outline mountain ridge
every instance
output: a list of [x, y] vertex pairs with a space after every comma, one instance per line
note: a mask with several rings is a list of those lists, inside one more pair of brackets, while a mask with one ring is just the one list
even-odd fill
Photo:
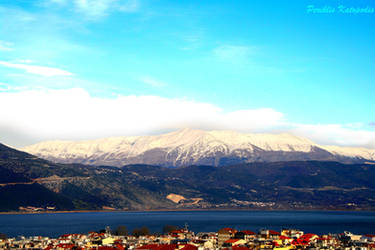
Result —
[[[367, 164], [344, 164], [337, 162], [304, 161], [243, 163], [218, 167], [203, 165], [197, 165], [175, 168], [147, 165], [131, 165], [120, 167], [98, 166], [53, 163], [0, 144], [0, 201], [0, 211], [19, 211], [23, 207], [31, 206], [41, 208], [54, 207], [58, 210], [99, 210], [108, 208], [122, 210], [210, 208], [286, 209], [318, 209], [373, 210], [375, 206], [375, 166]], [[170, 200], [171, 196], [185, 197], [177, 202]]]
[[80, 163], [84, 164], [120, 166], [131, 164], [147, 164], [179, 167], [198, 164], [218, 166], [236, 163], [277, 161], [312, 160], [335, 161], [347, 163], [366, 161], [375, 161], [375, 150], [360, 148], [352, 148], [333, 146], [321, 146], [305, 138], [285, 133], [279, 134], [247, 134], [231, 131], [223, 131], [217, 130], [207, 131], [192, 129], [183, 129], [165, 134], [148, 136], [113, 137], [101, 139], [81, 141], [47, 141], [21, 148], [21, 150], [45, 159], [60, 163]]

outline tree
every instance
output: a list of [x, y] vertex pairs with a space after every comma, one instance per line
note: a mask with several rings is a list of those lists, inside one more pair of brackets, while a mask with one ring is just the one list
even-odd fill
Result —
[[177, 226], [171, 225], [164, 225], [163, 229], [163, 233], [169, 233], [178, 229]]
[[126, 226], [122, 225], [120, 225], [120, 227], [119, 225], [115, 231], [115, 234], [119, 236], [124, 236], [128, 235], [128, 230]]
[[135, 228], [132, 233], [132, 235], [137, 237], [142, 236], [149, 235], [150, 232], [148, 228], [144, 226], [141, 228]]
[[7, 239], [7, 235], [3, 233], [0, 233], [0, 239], [5, 240]]

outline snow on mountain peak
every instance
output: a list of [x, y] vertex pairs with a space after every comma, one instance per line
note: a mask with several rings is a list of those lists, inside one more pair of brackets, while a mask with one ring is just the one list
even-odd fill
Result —
[[369, 149], [358, 147], [359, 148], [353, 147], [348, 147], [330, 146], [321, 146], [321, 147], [330, 152], [336, 155], [342, 155], [350, 157], [358, 157], [370, 160], [375, 160], [375, 150], [373, 149]]
[[[313, 152], [315, 148], [319, 148], [325, 152], [323, 160], [329, 159], [330, 155], [342, 155], [350, 157], [359, 157], [371, 160], [375, 160], [375, 153], [370, 150], [362, 149], [346, 149], [339, 147], [322, 147], [305, 138], [300, 137], [285, 133], [281, 134], [248, 134], [231, 131], [227, 131], [217, 130], [209, 131], [194, 129], [182, 129], [165, 134], [148, 136], [113, 137], [101, 139], [81, 141], [51, 141], [43, 142], [26, 147], [22, 149], [27, 152], [47, 159], [62, 162], [75, 162], [97, 164], [119, 165], [133, 163], [144, 163], [153, 164], [156, 162], [160, 163], [165, 161], [175, 165], [193, 164], [202, 162], [219, 161], [221, 157], [237, 157], [243, 159], [251, 157], [260, 160], [267, 160], [266, 156], [262, 156], [259, 152], [281, 152], [295, 154], [308, 154]], [[274, 158], [274, 160], [283, 160], [280, 156]], [[293, 156], [297, 159], [305, 159], [301, 156]]]

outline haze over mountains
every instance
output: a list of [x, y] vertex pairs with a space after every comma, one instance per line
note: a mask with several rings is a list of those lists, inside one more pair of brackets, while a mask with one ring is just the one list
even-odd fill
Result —
[[194, 165], [201, 165], [222, 166], [230, 164], [253, 162], [304, 161], [314, 160], [323, 161], [337, 161], [345, 163], [351, 163], [371, 161], [375, 161], [375, 150], [360, 148], [355, 148], [332, 146], [321, 146], [307, 139], [289, 134], [246, 134], [230, 131], [208, 131], [189, 129], [184, 129], [161, 135], [147, 136], [114, 137], [110, 138], [84, 141], [51, 141], [43, 142], [22, 148], [22, 150], [45, 159], [60, 163], [79, 163], [95, 165], [123, 166], [130, 164], [145, 164], [175, 167]]

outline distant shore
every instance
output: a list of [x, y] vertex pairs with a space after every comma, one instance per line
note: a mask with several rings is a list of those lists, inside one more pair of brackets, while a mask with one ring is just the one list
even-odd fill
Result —
[[331, 209], [327, 208], [305, 209], [259, 209], [253, 208], [255, 209], [249, 208], [190, 208], [190, 209], [187, 208], [183, 209], [148, 209], [142, 210], [67, 210], [45, 211], [16, 211], [0, 212], [0, 215], [5, 214], [48, 214], [71, 213], [96, 213], [101, 212], [99, 213], [116, 212], [130, 212], [128, 213], [137, 212], [168, 212], [191, 211], [332, 211], [355, 212], [375, 212], [375, 209], [358, 209], [354, 210], [344, 209]]

